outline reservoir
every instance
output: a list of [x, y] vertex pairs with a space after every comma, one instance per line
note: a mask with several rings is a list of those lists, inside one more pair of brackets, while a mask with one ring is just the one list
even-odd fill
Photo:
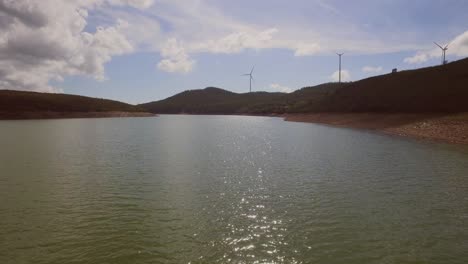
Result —
[[0, 264], [41, 263], [45, 264], [80, 263], [345, 263], [468, 263], [468, 147], [415, 140], [364, 131], [285, 121], [272, 117], [163, 115], [158, 117], [136, 118], [70, 119], [18, 121], [0, 121]]

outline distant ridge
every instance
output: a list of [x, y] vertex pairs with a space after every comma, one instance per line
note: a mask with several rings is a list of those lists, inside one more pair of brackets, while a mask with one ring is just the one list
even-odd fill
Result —
[[468, 112], [468, 59], [463, 59], [445, 65], [404, 71], [377, 76], [350, 83], [329, 83], [303, 88], [292, 93], [278, 93], [258, 92], [237, 94], [219, 88], [209, 87], [204, 89], [186, 91], [163, 100], [138, 105], [150, 112], [177, 114], [181, 113], [198, 114], [274, 114], [297, 113], [338, 112], [380, 112], [423, 113]]
[[277, 110], [265, 107], [270, 104], [280, 105], [284, 94], [279, 93], [256, 92], [240, 94], [213, 87], [209, 87], [204, 89], [185, 91], [163, 100], [139, 105], [138, 106], [150, 112], [157, 113], [165, 113], [176, 114], [180, 113], [199, 114], [217, 114], [266, 113]]

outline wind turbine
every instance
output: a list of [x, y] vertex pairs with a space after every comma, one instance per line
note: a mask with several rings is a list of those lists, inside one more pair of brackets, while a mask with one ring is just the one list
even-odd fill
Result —
[[339, 83], [341, 83], [341, 58], [343, 54], [344, 56], [344, 53], [336, 53], [339, 57]]
[[251, 72], [246, 74], [241, 75], [244, 76], [250, 76], [250, 87], [249, 92], [251, 92], [252, 85], [253, 75], [252, 76], [255, 66], [253, 66]]
[[438, 46], [442, 51], [442, 65], [445, 65], [446, 63], [446, 52], [448, 49], [449, 44], [448, 44], [444, 47], [443, 47], [437, 43], [435, 41], [434, 44]]

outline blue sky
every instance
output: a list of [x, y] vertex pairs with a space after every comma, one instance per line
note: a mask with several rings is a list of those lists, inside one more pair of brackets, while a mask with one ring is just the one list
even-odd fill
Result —
[[[288, 91], [335, 80], [338, 66], [338, 58], [335, 52], [344, 52], [342, 77], [350, 81], [390, 72], [392, 68], [410, 69], [440, 64], [440, 50], [431, 42], [450, 43], [447, 60], [455, 60], [468, 56], [468, 0], [417, 0], [413, 1], [393, 0], [358, 0], [354, 1], [322, 0], [259, 0], [255, 1], [197, 0], [86, 0], [84, 4], [67, 4], [57, 7], [57, 0], [45, 0], [65, 14], [69, 11], [82, 10], [82, 15], [75, 18], [55, 16], [37, 6], [37, 10], [70, 27], [51, 25], [42, 26], [45, 35], [47, 29], [54, 33], [43, 37], [48, 46], [56, 45], [55, 50], [64, 51], [64, 56], [55, 56], [52, 51], [39, 54], [28, 50], [28, 54], [48, 55], [47, 62], [34, 60], [28, 67], [37, 74], [37, 85], [27, 82], [21, 74], [6, 75], [4, 85], [8, 88], [14, 84], [25, 90], [51, 91], [114, 99], [132, 103], [140, 103], [162, 99], [188, 89], [197, 89], [214, 86], [237, 92], [248, 92], [248, 78], [239, 75], [248, 72], [255, 64], [253, 91]], [[16, 35], [37, 34], [38, 28], [28, 31], [29, 23], [18, 18], [19, 23], [27, 24], [24, 31], [14, 32], [18, 27], [11, 27], [12, 34], [5, 34], [6, 38]], [[55, 43], [51, 36], [59, 35], [70, 36], [70, 41]], [[24, 67], [24, 60], [12, 64], [20, 66]], [[13, 15], [18, 14], [4, 9], [3, 13]], [[68, 43], [79, 42], [80, 46]], [[11, 56], [10, 61], [20, 56]]]

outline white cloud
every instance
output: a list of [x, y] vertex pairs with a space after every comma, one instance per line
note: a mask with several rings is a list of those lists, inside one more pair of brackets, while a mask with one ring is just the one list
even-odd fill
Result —
[[431, 56], [429, 56], [429, 54], [421, 52], [420, 52], [415, 55], [411, 57], [408, 57], [404, 59], [404, 62], [410, 64], [418, 64], [423, 63], [427, 61], [428, 61]]
[[317, 0], [316, 2], [319, 6], [328, 11], [332, 13], [337, 15], [341, 13], [339, 10], [329, 3], [324, 2], [326, 1], [321, 0]]
[[[145, 47], [160, 53], [170, 39], [177, 39], [179, 48], [183, 49], [185, 55], [175, 59], [164, 56], [158, 64], [158, 69], [171, 72], [179, 72], [183, 73], [191, 71], [196, 61], [190, 58], [195, 53], [236, 54], [251, 49], [255, 50], [270, 49], [286, 49], [292, 51], [295, 56], [311, 56], [319, 54], [330, 54], [347, 46], [346, 52], [357, 54], [371, 54], [385, 52], [396, 52], [404, 50], [417, 50], [422, 46], [409, 43], [392, 42], [375, 35], [370, 35], [352, 24], [336, 28], [337, 24], [325, 27], [316, 27], [312, 24], [306, 28], [303, 23], [298, 24], [293, 21], [287, 21], [280, 19], [269, 21], [265, 20], [260, 23], [242, 21], [226, 14], [223, 10], [217, 7], [215, 2], [201, 1], [169, 0], [157, 0], [152, 8], [148, 9], [146, 14], [137, 13], [127, 14], [118, 13], [114, 17], [123, 17], [131, 23], [126, 33], [131, 43], [138, 47]], [[317, 1], [317, 6], [335, 15], [340, 12], [333, 6], [321, 1]], [[170, 27], [161, 27], [158, 21], [163, 21]], [[408, 60], [417, 60], [422, 58], [406, 59]]]
[[[349, 71], [345, 69], [341, 70], [341, 81], [346, 82], [351, 80], [351, 75]], [[337, 82], [339, 81], [339, 71], [335, 71], [330, 77], [331, 80]]]
[[383, 67], [379, 66], [366, 66], [362, 68], [362, 71], [365, 73], [379, 73], [383, 71]]
[[[347, 46], [346, 52], [357, 54], [364, 53], [369, 54], [383, 52], [395, 52], [403, 50], [416, 50], [421, 46], [412, 44], [387, 41], [367, 32], [362, 30], [357, 26], [341, 20], [324, 26], [317, 26], [311, 22], [306, 28], [304, 21], [296, 20], [286, 17], [277, 17], [256, 22], [237, 19], [233, 14], [228, 15], [217, 6], [216, 2], [202, 1], [168, 0], [158, 0], [153, 8], [149, 9], [150, 17], [156, 17], [170, 25], [170, 30], [166, 29], [152, 40], [146, 38], [145, 42], [158, 43], [162, 39], [166, 40], [171, 38], [175, 38], [183, 43], [183, 47], [187, 56], [197, 53], [212, 53], [235, 54], [251, 49], [255, 50], [268, 49], [284, 49], [292, 51], [295, 56], [311, 56], [319, 54], [330, 54]], [[318, 8], [334, 15], [338, 14], [339, 10], [324, 1], [316, 1], [315, 4]], [[161, 65], [174, 65], [165, 58]], [[187, 70], [191, 67], [183, 67]]]
[[195, 62], [189, 58], [183, 47], [181, 43], [178, 42], [176, 38], [172, 38], [167, 41], [165, 45], [161, 51], [161, 55], [164, 59], [158, 63], [158, 68], [164, 71], [173, 73], [176, 72], [183, 73], [187, 73], [191, 71]]
[[301, 43], [294, 47], [295, 51], [294, 55], [297, 56], [308, 56], [313, 55], [319, 52], [320, 50], [320, 45], [316, 43]]
[[211, 40], [199, 43], [193, 44], [190, 49], [193, 52], [225, 53], [228, 54], [239, 53], [247, 49], [266, 49], [279, 48], [294, 50], [294, 56], [309, 56], [317, 54], [321, 51], [320, 45], [311, 41], [309, 42], [301, 42], [297, 43], [280, 37], [276, 37], [280, 31], [276, 28], [272, 28], [261, 30], [250, 28], [245, 31], [232, 33], [214, 40]]
[[[448, 48], [446, 56], [452, 55], [458, 57], [464, 57], [468, 56], [468, 31], [465, 32], [457, 36], [451, 41], [450, 40]], [[427, 50], [418, 51], [414, 56], [408, 57], [404, 59], [404, 62], [410, 64], [418, 64], [426, 62], [431, 59], [436, 58], [441, 58], [442, 53], [440, 49], [436, 47], [431, 49]]]
[[108, 0], [111, 4], [116, 5], [126, 6], [125, 5], [131, 6], [135, 8], [141, 9], [145, 9], [148, 8], [154, 4], [154, 0]]
[[463, 57], [468, 56], [468, 31], [465, 31], [465, 32], [454, 38], [450, 43], [449, 49], [448, 50], [448, 54], [450, 55], [454, 55], [459, 57]]
[[293, 91], [293, 89], [289, 88], [290, 87], [279, 85], [281, 84], [274, 83], [269, 85], [271, 86], [270, 87], [272, 91], [278, 92], [289, 93]]
[[273, 35], [279, 31], [275, 28], [271, 28], [263, 31], [241, 32], [233, 33], [219, 39], [215, 40], [210, 40], [193, 46], [193, 51], [198, 51], [216, 53], [225, 53], [229, 54], [234, 53], [238, 53], [246, 49], [254, 49], [271, 48], [271, 40], [273, 39]]
[[[288, 15], [267, 18], [243, 20], [237, 19], [234, 13], [228, 14], [216, 6], [217, 1], [156, 0], [0, 0], [0, 88], [48, 91], [58, 91], [57, 87], [51, 87], [51, 81], [60, 81], [71, 75], [84, 75], [100, 80], [105, 79], [105, 65], [115, 56], [142, 50], [160, 53], [162, 58], [156, 65], [159, 70], [177, 73], [186, 73], [192, 71], [196, 63], [192, 55], [205, 52], [212, 53], [235, 54], [251, 49], [255, 50], [268, 49], [285, 49], [291, 51], [294, 56], [310, 56], [318, 54], [330, 54], [344, 47], [355, 54], [422, 50], [420, 45], [385, 37], [394, 35], [384, 31], [371, 33], [337, 16], [340, 10], [325, 1], [319, 0], [315, 1], [320, 12], [325, 11], [335, 17], [327, 23], [314, 23], [314, 16], [309, 17], [306, 24], [301, 18], [293, 19]], [[468, 31], [453, 39], [447, 55], [458, 56], [468, 56]], [[440, 50], [436, 48], [420, 51], [412, 57], [404, 59], [406, 63], [419, 63], [434, 58], [440, 58]], [[342, 71], [343, 80], [347, 80], [349, 72]], [[362, 71], [378, 72], [379, 67]], [[95, 31], [96, 25], [106, 25], [99, 28]], [[126, 5], [133, 8], [119, 8]]]
[[97, 28], [95, 32], [86, 32], [88, 12], [106, 5], [116, 4], [121, 5], [128, 4], [139, 8], [143, 8], [150, 5], [153, 1], [143, 0], [130, 0], [126, 1], [110, 0], [95, 0], [73, 1], [49, 0], [34, 1], [30, 0], [0, 0], [0, 50], [0, 88], [5, 89], [30, 90], [49, 92], [56, 92], [62, 90], [49, 84], [50, 80], [61, 81], [67, 76], [74, 75], [91, 76], [98, 80], [105, 80], [105, 72], [104, 65], [111, 60], [113, 56], [125, 54], [134, 51], [134, 47], [123, 33], [129, 25], [125, 20], [115, 20], [113, 25]]
[[[154, 8], [150, 9], [151, 16], [160, 18], [171, 25], [171, 30], [168, 34], [167, 38], [175, 37], [184, 42], [188, 53], [204, 52], [217, 53], [238, 53], [248, 49], [263, 49], [278, 48], [292, 50], [295, 56], [308, 56], [317, 54], [332, 53], [345, 47], [350, 51], [356, 53], [364, 53], [395, 52], [403, 50], [415, 50], [421, 47], [420, 45], [401, 43], [401, 40], [391, 42], [365, 30], [343, 18], [335, 18], [329, 23], [305, 23], [299, 17], [297, 20], [287, 16], [281, 17], [276, 17], [255, 22], [251, 20], [249, 22], [235, 18], [235, 14], [226, 15], [217, 5], [215, 1], [158, 0]], [[341, 12], [326, 1], [313, 1], [317, 8], [336, 15]], [[322, 22], [319, 17], [317, 22]]]

